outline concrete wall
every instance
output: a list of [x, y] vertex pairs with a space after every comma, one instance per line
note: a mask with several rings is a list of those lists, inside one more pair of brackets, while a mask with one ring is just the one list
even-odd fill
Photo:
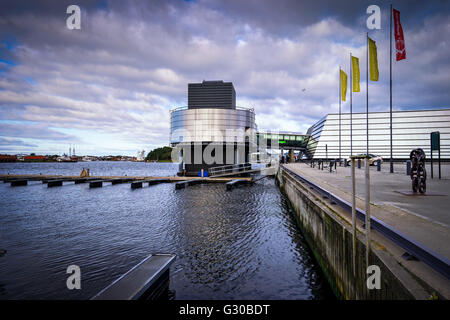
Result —
[[356, 267], [353, 271], [352, 226], [323, 201], [316, 196], [296, 179], [283, 169], [277, 173], [277, 183], [282, 191], [288, 198], [296, 216], [298, 224], [307, 241], [336, 295], [342, 299], [424, 299], [428, 297], [417, 289], [415, 281], [398, 264], [384, 248], [371, 248], [370, 265], [378, 265], [381, 270], [381, 290], [367, 289], [367, 280], [365, 254], [365, 235], [357, 234]]

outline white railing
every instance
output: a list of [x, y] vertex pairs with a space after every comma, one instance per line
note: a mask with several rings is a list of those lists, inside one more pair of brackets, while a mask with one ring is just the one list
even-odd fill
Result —
[[[188, 106], [182, 106], [180, 107], [175, 107], [175, 108], [170, 110], [170, 113], [181, 110], [187, 110], [188, 108]], [[253, 113], [254, 113], [254, 108], [250, 107], [251, 108], [236, 106], [237, 111], [238, 110], [242, 110], [249, 111]], [[211, 107], [210, 108], [214, 109], [217, 107]], [[203, 108], [199, 108], [197, 109], [201, 109]]]
[[251, 164], [249, 163], [243, 163], [241, 164], [237, 164], [229, 165], [214, 167], [210, 169], [209, 170], [209, 176], [211, 177], [217, 175], [225, 174], [229, 173], [238, 172], [244, 171], [248, 169], [251, 169]]

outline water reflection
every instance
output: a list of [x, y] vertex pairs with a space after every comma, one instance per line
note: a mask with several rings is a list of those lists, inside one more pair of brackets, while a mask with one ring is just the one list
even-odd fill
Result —
[[[223, 184], [198, 185], [175, 191], [173, 184], [163, 184], [132, 191], [128, 184], [89, 189], [87, 185], [66, 185], [57, 189], [38, 184], [32, 186], [12, 188], [7, 184], [0, 183], [0, 245], [9, 251], [0, 261], [0, 299], [55, 299], [88, 299], [151, 253], [168, 252], [177, 254], [177, 258], [171, 269], [171, 289], [177, 299], [315, 299], [332, 298], [330, 290], [299, 232], [286, 200], [276, 187], [273, 180], [264, 179], [251, 186], [243, 186], [228, 192]], [[69, 264], [78, 264], [82, 271], [82, 290], [68, 291], [65, 286], [66, 269]], [[177, 165], [145, 164], [146, 175], [175, 174]], [[105, 164], [109, 169], [101, 167], [102, 163], [96, 163], [98, 172], [110, 170], [109, 174], [115, 174], [113, 164]], [[135, 164], [129, 163], [130, 172], [139, 172]], [[38, 166], [35, 170], [46, 170]]]

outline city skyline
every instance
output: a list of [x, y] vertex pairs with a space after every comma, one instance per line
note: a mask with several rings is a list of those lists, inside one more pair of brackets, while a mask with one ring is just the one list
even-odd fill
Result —
[[[104, 1], [78, 1], [81, 11], [81, 30], [68, 30], [66, 24], [68, 2], [40, 1], [36, 4], [25, 1], [5, 1], [0, 6], [0, 153], [22, 153], [51, 154], [67, 152], [69, 144], [76, 144], [77, 153], [101, 155], [116, 154], [135, 155], [138, 150], [149, 150], [169, 144], [169, 109], [187, 104], [187, 84], [204, 80], [221, 80], [235, 84], [237, 106], [254, 107], [258, 129], [303, 132], [328, 113], [338, 113], [338, 71], [340, 66], [349, 73], [349, 52], [360, 58], [361, 78], [361, 92], [352, 94], [354, 112], [365, 112], [365, 36], [368, 5], [375, 4], [381, 7], [381, 30], [369, 30], [369, 36], [377, 42], [380, 77], [379, 82], [370, 82], [370, 111], [389, 111], [389, 2], [360, 1], [301, 3], [297, 1], [267, 2], [263, 6], [255, 1], [160, 1], [127, 3]], [[450, 108], [450, 63], [446, 57], [449, 45], [444, 36], [449, 31], [449, 4], [443, 0], [424, 3], [392, 1], [393, 7], [400, 11], [406, 46], [406, 60], [393, 63], [393, 110]], [[342, 104], [344, 113], [350, 111], [347, 101]]]

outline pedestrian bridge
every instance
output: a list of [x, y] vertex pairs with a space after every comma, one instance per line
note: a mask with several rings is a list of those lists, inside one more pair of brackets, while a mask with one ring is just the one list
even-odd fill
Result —
[[272, 142], [276, 147], [278, 149], [291, 149], [300, 150], [305, 152], [307, 150], [307, 146], [311, 136], [307, 134], [303, 134], [290, 132], [271, 132], [257, 131], [256, 136], [259, 146], [260, 139], [265, 139], [266, 141], [267, 148], [271, 148]]

